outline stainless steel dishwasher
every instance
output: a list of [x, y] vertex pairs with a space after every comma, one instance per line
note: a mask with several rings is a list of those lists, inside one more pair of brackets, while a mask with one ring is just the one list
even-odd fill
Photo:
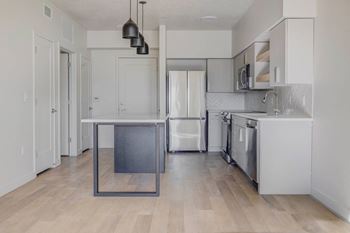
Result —
[[257, 121], [253, 120], [247, 119], [246, 130], [246, 140], [247, 138], [246, 145], [246, 160], [245, 162], [246, 166], [244, 169], [242, 168], [246, 173], [253, 181], [257, 182]]
[[234, 122], [233, 127], [233, 158], [238, 166], [249, 176], [251, 180], [255, 181], [257, 184], [257, 121], [249, 119], [243, 118], [236, 118], [232, 121]]

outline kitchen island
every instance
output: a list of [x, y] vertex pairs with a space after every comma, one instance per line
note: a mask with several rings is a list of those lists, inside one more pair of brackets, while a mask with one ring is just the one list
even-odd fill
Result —
[[[145, 115], [135, 114], [130, 115], [126, 114], [112, 114], [108, 115], [99, 116], [89, 119], [84, 119], [80, 122], [93, 125], [93, 190], [94, 196], [159, 196], [160, 192], [160, 173], [164, 171], [165, 137], [165, 127], [167, 116], [158, 114]], [[115, 147], [114, 154], [114, 173], [137, 173], [142, 172], [151, 173], [155, 173], [155, 192], [128, 192], [99, 191], [99, 159], [98, 136], [99, 126], [114, 126], [114, 143]]]

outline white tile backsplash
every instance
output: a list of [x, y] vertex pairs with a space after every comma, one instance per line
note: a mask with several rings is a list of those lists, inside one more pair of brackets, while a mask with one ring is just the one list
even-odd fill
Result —
[[[312, 116], [312, 85], [303, 84], [293, 85], [282, 87], [275, 87], [274, 90], [278, 93], [279, 99], [279, 108], [282, 114], [305, 115]], [[260, 92], [252, 92], [246, 93], [245, 98], [245, 109], [251, 111], [266, 111], [269, 113], [273, 113], [274, 103], [274, 99], [271, 95], [266, 104], [261, 103], [266, 91]]]
[[245, 106], [244, 102], [245, 98], [244, 94], [238, 93], [208, 93], [206, 94], [207, 98], [207, 109], [210, 110], [244, 110]]
[[282, 112], [282, 113], [299, 114], [307, 115], [312, 116], [312, 85], [294, 85], [290, 86], [282, 87], [275, 88], [279, 96], [280, 102], [279, 107]]
[[245, 94], [245, 110], [250, 111], [259, 111], [266, 112], [267, 110], [267, 105], [262, 103], [262, 100], [265, 95], [266, 92], [264, 91], [256, 91], [252, 92], [249, 92]]

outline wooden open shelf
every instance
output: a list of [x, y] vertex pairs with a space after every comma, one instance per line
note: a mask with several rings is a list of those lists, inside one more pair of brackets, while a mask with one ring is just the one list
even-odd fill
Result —
[[257, 75], [256, 82], [269, 82], [270, 80], [270, 74], [268, 73], [266, 74], [262, 74], [258, 76]]
[[270, 60], [270, 50], [266, 50], [268, 51], [265, 51], [257, 55], [257, 59], [256, 57], [257, 62], [269, 62]]

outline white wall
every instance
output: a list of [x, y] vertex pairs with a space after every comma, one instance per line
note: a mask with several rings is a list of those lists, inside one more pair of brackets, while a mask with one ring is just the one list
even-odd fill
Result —
[[259, 0], [254, 2], [250, 8], [235, 26], [233, 29], [235, 36], [233, 42], [234, 43], [233, 50], [234, 48], [233, 55], [234, 56], [241, 52], [255, 41], [263, 41], [267, 36], [263, 35], [285, 18], [297, 18], [316, 17], [316, 0]]
[[[55, 57], [55, 77], [58, 82], [59, 46], [64, 46], [65, 48], [77, 53], [77, 60], [78, 64], [81, 55], [88, 56], [86, 49], [86, 32], [82, 27], [72, 21], [70, 18], [57, 8], [53, 7], [53, 18], [50, 20], [43, 16], [43, 1], [39, 0], [28, 0], [24, 1], [16, 0], [3, 0], [0, 4], [0, 26], [2, 35], [0, 38], [0, 58], [1, 68], [0, 91], [1, 121], [0, 140], [1, 155], [0, 158], [0, 196], [14, 189], [35, 177], [34, 170], [33, 145], [33, 44], [33, 31], [38, 34], [55, 42], [56, 46]], [[65, 26], [70, 24], [74, 27], [73, 41], [70, 41], [63, 37], [63, 21]], [[79, 76], [79, 70], [75, 71]], [[60, 158], [56, 158], [58, 162]]]
[[232, 58], [232, 31], [167, 31], [167, 58]]
[[234, 56], [241, 52], [251, 44], [263, 33], [269, 30], [269, 29], [283, 18], [283, 0], [259, 0], [254, 2], [247, 12], [240, 20], [233, 29], [236, 36], [234, 41], [235, 45]]
[[[122, 37], [122, 32], [120, 31], [88, 31], [87, 34], [87, 47], [92, 49], [97, 48], [119, 49], [122, 48], [130, 48], [130, 40], [124, 39]], [[150, 48], [158, 48], [159, 46], [159, 40], [158, 31], [145, 31], [144, 34], [145, 39], [148, 44]]]
[[283, 14], [284, 18], [313, 18], [317, 16], [317, 9], [316, 4], [317, 6], [317, 0], [283, 0]]
[[[92, 102], [93, 110], [92, 115], [95, 116], [115, 114], [118, 112], [118, 98], [117, 65], [118, 59], [122, 57], [141, 57], [135, 53], [135, 49], [91, 49], [92, 75]], [[113, 137], [113, 127], [106, 126], [99, 129], [99, 148], [113, 148], [114, 144]], [[151, 49], [150, 54], [146, 56], [142, 56], [143, 58], [150, 57], [158, 57], [158, 49]], [[137, 93], [134, 94], [135, 98], [138, 98]], [[138, 86], [138, 83], [134, 84]], [[134, 90], [130, 90], [131, 93]]]
[[159, 81], [159, 104], [160, 114], [165, 115], [166, 113], [166, 63], [166, 52], [167, 54], [166, 47], [167, 42], [166, 31], [166, 26], [164, 25], [160, 25], [159, 30]]
[[350, 16], [349, 12], [350, 6], [350, 1], [346, 0], [318, 0], [318, 9], [315, 27], [315, 45], [316, 71], [314, 91], [314, 118], [313, 151], [312, 186], [312, 191], [313, 195], [344, 218], [350, 221], [350, 162], [349, 141], [350, 123], [349, 125], [350, 113], [350, 94], [349, 90], [350, 82], [349, 72], [350, 54], [350, 48], [349, 44], [350, 38]]

